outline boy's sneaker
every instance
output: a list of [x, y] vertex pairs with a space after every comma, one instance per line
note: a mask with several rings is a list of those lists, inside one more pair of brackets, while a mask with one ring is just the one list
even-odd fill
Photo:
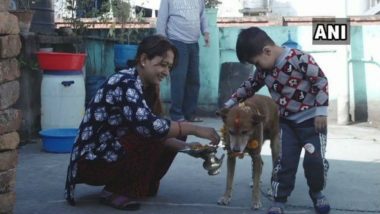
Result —
[[314, 207], [315, 209], [318, 214], [328, 214], [330, 210], [330, 205], [327, 199], [321, 192], [315, 193], [308, 192], [313, 202]]
[[280, 202], [273, 202], [271, 206], [268, 210], [267, 214], [284, 214], [284, 210], [285, 204]]

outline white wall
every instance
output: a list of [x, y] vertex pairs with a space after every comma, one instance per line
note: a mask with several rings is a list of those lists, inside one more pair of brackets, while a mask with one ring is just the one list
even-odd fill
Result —
[[[345, 17], [346, 11], [347, 8], [347, 15], [361, 15], [368, 10], [369, 4], [368, 0], [269, 0], [271, 3], [272, 15], [287, 16], [328, 16]], [[242, 13], [238, 12], [243, 8], [243, 4], [250, 1], [255, 2], [261, 1], [259, 0], [218, 0], [222, 2], [218, 10], [218, 17], [242, 17]], [[159, 10], [160, 0], [129, 0], [134, 5], [136, 5], [157, 10]], [[65, 0], [53, 0], [55, 7], [55, 14], [56, 18], [61, 18], [64, 13], [62, 9]], [[261, 0], [266, 1], [268, 0]]]
[[242, 9], [242, 5], [244, 0], [218, 0], [222, 2], [222, 3], [218, 8], [218, 17], [242, 17], [243, 15], [238, 11]]
[[[270, 0], [270, 5], [272, 9], [272, 14], [282, 16], [328, 16], [345, 17], [346, 11], [348, 15], [363, 15], [366, 10], [368, 10], [369, 5], [368, 0]], [[243, 3], [246, 1], [250, 1], [254, 2], [260, 0], [221, 0], [222, 4], [219, 6], [218, 17], [239, 17], [243, 15], [238, 11], [243, 8]]]
[[344, 17], [345, 13], [345, 0], [272, 0], [272, 10], [273, 14], [279, 15], [292, 16], [329, 16]]

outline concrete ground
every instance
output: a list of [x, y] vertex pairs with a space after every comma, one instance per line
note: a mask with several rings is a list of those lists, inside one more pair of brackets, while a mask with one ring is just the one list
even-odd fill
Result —
[[[270, 178], [270, 153], [268, 143], [263, 150], [264, 167], [262, 179], [263, 205], [262, 209], [254, 211], [250, 209], [251, 191], [249, 185], [251, 176], [250, 161], [249, 156], [237, 161], [232, 202], [227, 206], [220, 206], [215, 203], [224, 192], [226, 176], [226, 163], [223, 164], [221, 174], [210, 177], [202, 167], [202, 160], [193, 158], [185, 154], [179, 153], [167, 174], [162, 180], [159, 192], [156, 197], [142, 201], [142, 206], [140, 210], [132, 213], [151, 213], [164, 214], [171, 213], [175, 214], [212, 213], [265, 213], [271, 201], [265, 194], [269, 188]], [[331, 213], [338, 214], [380, 213], [380, 130], [362, 125], [354, 125], [344, 126], [329, 124], [327, 155], [330, 165], [327, 186], [325, 193], [328, 197], [332, 206]], [[84, 185], [77, 185], [76, 193], [77, 207], [68, 206], [63, 197], [64, 185], [69, 154], [55, 154], [42, 151], [41, 143], [26, 144], [20, 148], [19, 164], [17, 169], [16, 190], [16, 203], [14, 209], [15, 214], [47, 213], [95, 213], [121, 213], [127, 211], [121, 211], [99, 204], [97, 195], [101, 188]], [[302, 214], [314, 213], [310, 200], [301, 162], [297, 176], [295, 188], [288, 202], [286, 209], [287, 213]], [[219, 130], [221, 126], [220, 120], [216, 118], [205, 118], [203, 125], [212, 126]], [[219, 157], [223, 150], [218, 150]], [[189, 140], [196, 140], [194, 137]]]

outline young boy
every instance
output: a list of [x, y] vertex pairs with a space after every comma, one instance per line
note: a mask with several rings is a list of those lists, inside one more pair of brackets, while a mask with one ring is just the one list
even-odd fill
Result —
[[322, 214], [329, 213], [330, 206], [326, 198], [321, 192], [325, 186], [327, 171], [329, 167], [328, 162], [325, 158], [325, 153], [327, 129], [328, 85], [327, 78], [311, 56], [299, 50], [277, 46], [269, 36], [262, 30], [256, 27], [251, 27], [240, 32], [236, 46], [237, 56], [240, 62], [254, 64], [256, 68], [255, 74], [242, 84], [224, 105], [228, 108], [252, 96], [263, 86], [267, 86], [273, 100], [278, 104], [280, 116], [281, 136], [281, 145], [280, 158], [275, 164], [272, 176], [272, 186], [274, 201], [269, 209], [267, 214], [280, 214], [284, 213], [285, 204], [294, 187], [296, 174], [302, 148], [306, 148], [303, 165], [311, 199], [317, 212]]

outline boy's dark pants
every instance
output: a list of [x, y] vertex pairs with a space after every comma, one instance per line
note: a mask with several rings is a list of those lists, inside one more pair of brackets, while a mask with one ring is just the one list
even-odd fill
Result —
[[325, 159], [326, 139], [327, 131], [320, 133], [315, 132], [314, 121], [314, 117], [301, 123], [297, 124], [291, 121], [283, 119], [280, 120], [281, 131], [280, 138], [281, 146], [280, 153], [280, 157], [275, 166], [272, 177], [272, 188], [275, 201], [280, 202], [286, 202], [291, 193], [294, 188], [297, 170], [302, 149], [305, 147], [305, 154], [303, 164], [304, 171], [310, 191], [315, 192], [321, 191], [325, 185], [327, 172], [329, 167], [328, 161]]

